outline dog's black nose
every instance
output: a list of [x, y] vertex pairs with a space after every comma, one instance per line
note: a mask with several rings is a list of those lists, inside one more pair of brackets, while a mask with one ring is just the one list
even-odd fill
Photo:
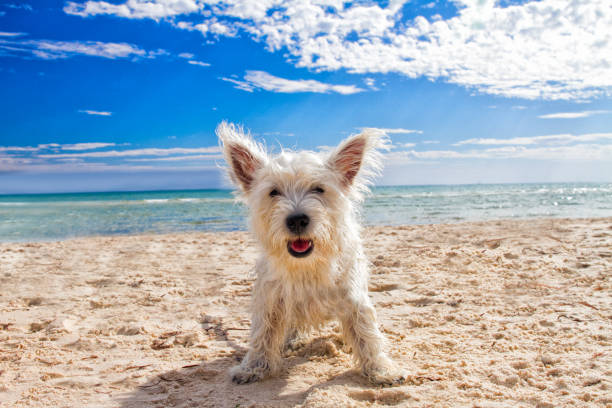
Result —
[[304, 232], [310, 221], [309, 217], [305, 214], [294, 214], [289, 216], [286, 220], [286, 224], [288, 229], [293, 233], [298, 235]]

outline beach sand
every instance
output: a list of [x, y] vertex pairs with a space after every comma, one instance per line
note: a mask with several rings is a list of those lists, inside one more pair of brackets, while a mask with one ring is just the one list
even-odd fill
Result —
[[282, 376], [247, 385], [232, 385], [226, 371], [244, 356], [249, 327], [249, 305], [256, 251], [253, 240], [246, 232], [198, 233], [81, 238], [58, 242], [0, 244], [0, 407], [222, 407], [297, 406], [310, 407], [385, 406], [432, 407], [612, 407], [612, 218], [600, 219], [552, 219], [370, 228], [364, 231], [367, 253], [372, 263], [370, 292], [393, 359], [411, 374], [407, 385], [390, 388], [374, 388], [355, 370], [334, 323], [314, 334], [312, 342], [287, 356]]

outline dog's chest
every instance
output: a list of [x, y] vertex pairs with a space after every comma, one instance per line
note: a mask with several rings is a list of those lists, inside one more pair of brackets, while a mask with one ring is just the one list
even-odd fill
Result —
[[313, 282], [302, 282], [298, 284], [289, 282], [285, 282], [286, 288], [289, 295], [285, 300], [289, 305], [294, 318], [299, 323], [310, 325], [316, 325], [334, 317], [340, 298], [340, 292], [338, 288], [332, 285], [324, 285]]

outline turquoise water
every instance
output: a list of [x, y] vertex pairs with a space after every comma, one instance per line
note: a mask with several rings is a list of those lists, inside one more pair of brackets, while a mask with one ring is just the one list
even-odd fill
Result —
[[[0, 195], [0, 242], [54, 240], [80, 236], [191, 231], [226, 231], [246, 228], [245, 207], [234, 202], [231, 192], [226, 190], [199, 190], [191, 191], [122, 192], [28, 195]], [[377, 187], [365, 203], [362, 218], [367, 225], [419, 224], [535, 217], [566, 217], [571, 218], [612, 216], [612, 183], [511, 184], [487, 185]]]

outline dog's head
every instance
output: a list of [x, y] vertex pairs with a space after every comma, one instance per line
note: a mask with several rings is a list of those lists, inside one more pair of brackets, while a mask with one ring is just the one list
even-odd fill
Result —
[[380, 151], [385, 145], [386, 139], [383, 133], [370, 128], [345, 140], [331, 152], [319, 153], [307, 151], [284, 151], [274, 156], [269, 155], [263, 147], [234, 125], [223, 122], [217, 128], [216, 132], [222, 144], [224, 155], [229, 167], [229, 174], [233, 182], [240, 190], [240, 197], [249, 207], [252, 228], [258, 239], [269, 254], [288, 267], [301, 268], [329, 260], [339, 251], [338, 243], [348, 236], [358, 236], [358, 226], [354, 219], [354, 206], [362, 197], [371, 179], [378, 172]]

